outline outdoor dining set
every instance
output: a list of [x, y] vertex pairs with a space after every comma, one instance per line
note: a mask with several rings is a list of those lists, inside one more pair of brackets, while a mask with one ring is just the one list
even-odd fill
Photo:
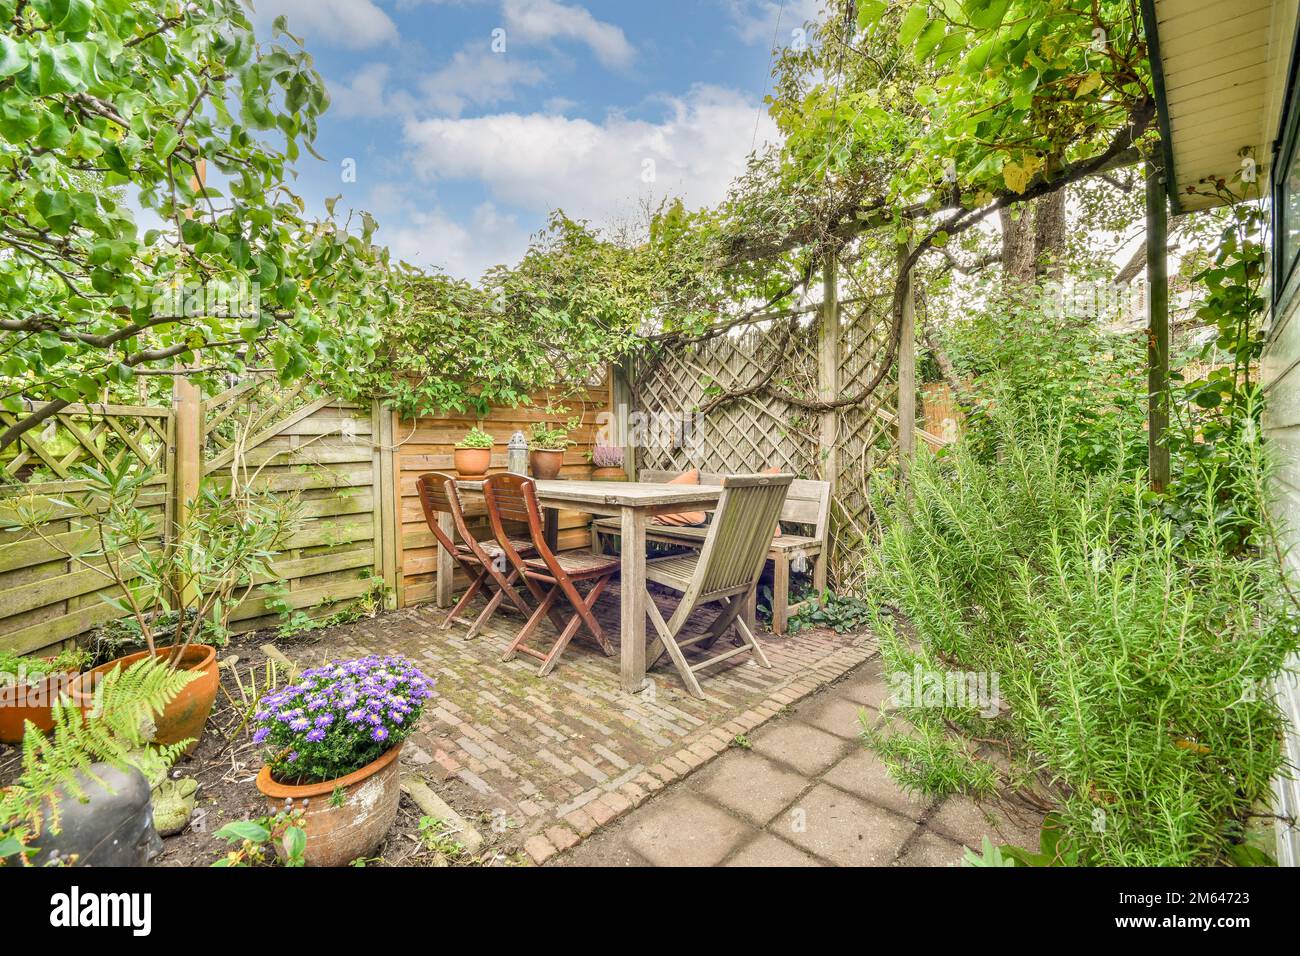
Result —
[[[824, 584], [825, 484], [778, 473], [711, 476], [697, 484], [674, 483], [657, 474], [652, 481], [538, 480], [507, 472], [472, 481], [433, 471], [419, 477], [417, 485], [424, 516], [438, 543], [463, 571], [469, 583], [442, 626], [468, 622], [467, 639], [476, 637], [504, 604], [520, 612], [525, 622], [502, 651], [503, 661], [523, 655], [537, 659], [542, 677], [551, 672], [574, 637], [582, 630], [607, 657], [616, 652], [592, 608], [613, 579], [619, 576], [621, 684], [628, 693], [642, 690], [647, 670], [667, 654], [690, 693], [701, 698], [700, 671], [738, 655], [750, 653], [760, 666], [771, 666], [755, 637], [755, 591], [767, 560], [776, 562], [773, 620], [782, 630], [787, 616], [790, 560], [812, 560], [814, 585]], [[560, 508], [592, 514], [591, 549], [558, 550], [554, 517]], [[680, 596], [676, 608], [666, 618], [647, 590], [650, 582]], [[734, 646], [689, 662], [684, 651], [693, 646], [708, 650], [728, 631], [734, 632]], [[693, 612], [707, 606], [717, 614], [703, 630], [685, 627]], [[486, 514], [491, 536], [476, 540], [469, 520]], [[647, 558], [646, 541], [675, 545], [674, 553]], [[690, 512], [713, 512], [707, 524], [677, 522], [677, 517]], [[782, 533], [782, 521], [809, 527], [811, 534]], [[471, 621], [466, 615], [479, 596], [486, 603]], [[611, 539], [618, 540], [618, 554], [604, 553]], [[646, 619], [653, 625], [653, 639], [647, 644]], [[554, 635], [543, 629], [545, 619], [554, 627]]]

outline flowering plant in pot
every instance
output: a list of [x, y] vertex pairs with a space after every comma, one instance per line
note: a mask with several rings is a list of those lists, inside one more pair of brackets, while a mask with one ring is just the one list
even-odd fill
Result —
[[453, 449], [454, 466], [460, 478], [472, 480], [478, 480], [485, 477], [490, 464], [491, 452], [494, 445], [494, 439], [476, 425], [456, 443]]
[[[213, 707], [219, 684], [214, 647], [201, 641], [204, 633], [225, 633], [231, 616], [258, 582], [276, 578], [270, 563], [296, 521], [297, 505], [293, 499], [248, 490], [249, 483], [232, 482], [229, 488], [205, 485], [191, 503], [186, 523], [165, 537], [163, 513], [149, 497], [159, 491], [153, 474], [124, 459], [119, 466], [102, 470], [83, 466], [77, 475], [86, 491], [70, 501], [29, 496], [16, 502], [11, 512], [13, 522], [64, 555], [78, 567], [102, 577], [113, 594], [102, 598], [122, 616], [130, 619], [145, 649], [113, 659], [82, 674], [71, 687], [72, 697], [86, 710], [94, 709], [96, 691], [106, 674], [146, 658], [161, 662], [174, 671], [191, 671], [199, 674], [156, 718], [155, 742], [164, 745], [187, 739], [196, 745]], [[72, 540], [48, 532], [55, 508], [70, 515], [87, 533]]]
[[291, 684], [264, 697], [255, 716], [254, 744], [265, 745], [265, 764], [255, 781], [272, 813], [300, 809], [307, 840], [305, 859], [308, 866], [339, 866], [374, 853], [395, 820], [400, 796], [397, 759], [403, 742], [415, 728], [426, 701], [432, 696], [434, 683], [405, 657], [375, 655], [353, 660], [338, 660], [305, 671]]
[[565, 450], [576, 443], [568, 437], [569, 431], [577, 424], [571, 421], [567, 428], [555, 427], [543, 421], [531, 424], [529, 436], [529, 464], [533, 477], [540, 480], [556, 479], [562, 467]]
[[593, 466], [592, 479], [597, 480], [610, 480], [619, 481], [626, 480], [626, 473], [624, 469], [624, 451], [621, 447], [597, 444], [592, 450], [591, 459]]

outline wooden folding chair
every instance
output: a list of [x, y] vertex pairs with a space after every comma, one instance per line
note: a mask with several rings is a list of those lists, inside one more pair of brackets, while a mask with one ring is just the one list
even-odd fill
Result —
[[[552, 552], [546, 541], [533, 480], [517, 475], [506, 473], [491, 476], [483, 482], [482, 488], [492, 529], [503, 551], [539, 604], [523, 628], [501, 657], [504, 662], [521, 652], [541, 660], [539, 674], [544, 676], [551, 671], [580, 626], [585, 627], [605, 654], [612, 657], [614, 651], [592, 611], [594, 604], [619, 568], [619, 559], [587, 552]], [[540, 651], [526, 645], [544, 617], [555, 613], [555, 603], [562, 598], [573, 608], [574, 614], [559, 628], [559, 636], [547, 650]], [[526, 523], [536, 556], [530, 558], [519, 549], [517, 541], [506, 534], [504, 524], [507, 520]], [[577, 582], [589, 582], [590, 587], [585, 597], [577, 588]]]
[[[478, 542], [468, 528], [455, 480], [449, 475], [434, 472], [421, 475], [417, 480], [417, 489], [427, 524], [438, 542], [463, 568], [471, 582], [441, 626], [447, 630], [490, 580], [496, 589], [485, 607], [470, 624], [466, 638], [474, 638], [506, 598], [527, 618], [533, 613], [514, 588], [520, 574], [509, 562], [499, 545], [494, 541]], [[462, 543], [456, 542], [445, 533], [438, 520], [438, 513], [449, 514]], [[530, 541], [516, 538], [516, 545], [526, 554], [534, 554]]]
[[[666, 622], [647, 590], [646, 610], [658, 636], [647, 650], [647, 668], [668, 653], [691, 694], [705, 697], [695, 672], [750, 650], [763, 667], [771, 666], [741, 613], [762, 572], [772, 538], [772, 530], [780, 514], [793, 474], [729, 476], [723, 479], [723, 490], [701, 551], [646, 561], [646, 580], [682, 592], [682, 598], [670, 619]], [[707, 649], [733, 624], [736, 630], [738, 646], [690, 665], [682, 650], [699, 643]], [[723, 609], [704, 633], [684, 640], [678, 639], [687, 620], [698, 607], [717, 602]]]

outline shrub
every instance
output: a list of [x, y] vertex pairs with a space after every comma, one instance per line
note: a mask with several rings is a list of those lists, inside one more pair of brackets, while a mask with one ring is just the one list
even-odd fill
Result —
[[576, 443], [568, 437], [569, 430], [563, 427], [553, 427], [545, 422], [535, 422], [530, 427], [529, 442], [531, 450], [550, 450], [554, 451], [563, 450]]
[[[1005, 404], [989, 420], [1000, 453], [990, 461], [960, 442], [948, 455], [918, 460], [911, 496], [877, 490], [877, 510], [884, 527], [866, 593], [872, 602], [888, 675], [983, 675], [995, 691], [994, 709], [967, 698], [907, 699], [897, 713], [915, 725], [913, 734], [890, 734], [888, 725], [865, 731], [897, 780], [908, 789], [987, 796], [1007, 788], [1054, 815], [1056, 858], [1090, 864], [1171, 865], [1219, 863], [1232, 858], [1251, 815], [1270, 800], [1270, 779], [1283, 768], [1282, 719], [1272, 697], [1272, 682], [1298, 644], [1296, 607], [1278, 562], [1256, 549], [1235, 558], [1216, 516], [1219, 489], [1210, 481], [1194, 528], [1179, 532], [1162, 514], [1143, 485], [1118, 466], [1090, 474], [1073, 468], [1066, 427]], [[1233, 476], [1250, 475], [1255, 489], [1262, 488], [1263, 458], [1258, 440], [1243, 436]], [[1013, 756], [1007, 768], [987, 759], [990, 741]]]
[[278, 782], [297, 784], [335, 780], [367, 765], [407, 738], [414, 729], [427, 699], [432, 695], [434, 682], [405, 658], [397, 656], [371, 656], [353, 660], [338, 660], [304, 671], [295, 683], [264, 697], [255, 718], [254, 744], [267, 745], [266, 760]]

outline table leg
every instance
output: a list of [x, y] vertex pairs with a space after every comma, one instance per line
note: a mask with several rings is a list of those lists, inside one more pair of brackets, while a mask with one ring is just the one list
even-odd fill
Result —
[[646, 662], [646, 617], [645, 538], [647, 517], [644, 511], [633, 508], [624, 508], [621, 513], [621, 576], [620, 580], [621, 612], [620, 670], [623, 689], [631, 694], [640, 691], [645, 678]]
[[555, 553], [558, 546], [559, 516], [558, 508], [543, 508], [544, 528], [544, 538], [548, 547]]
[[[439, 608], [450, 607], [453, 602], [453, 588], [455, 567], [452, 556], [435, 541], [436, 562], [435, 602]], [[439, 528], [454, 542], [456, 536], [452, 517], [449, 513], [439, 512], [438, 517]]]

